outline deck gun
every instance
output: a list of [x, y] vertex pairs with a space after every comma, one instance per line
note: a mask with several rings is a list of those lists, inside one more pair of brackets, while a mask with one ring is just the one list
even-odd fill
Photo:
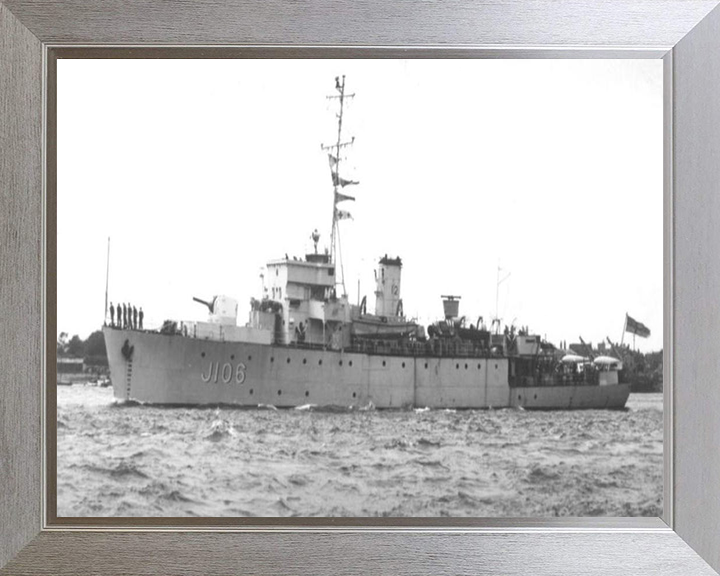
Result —
[[204, 305], [208, 307], [210, 314], [213, 314], [217, 297], [214, 297], [211, 302], [206, 301], [196, 297], [193, 297], [193, 300]]

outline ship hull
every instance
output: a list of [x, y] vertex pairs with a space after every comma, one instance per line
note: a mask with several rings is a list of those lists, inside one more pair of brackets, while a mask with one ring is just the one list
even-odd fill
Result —
[[614, 384], [612, 385], [543, 386], [536, 387], [516, 388], [512, 389], [511, 402], [512, 407], [521, 407], [527, 409], [620, 409], [624, 407], [630, 394], [630, 384]]
[[482, 358], [385, 355], [302, 348], [243, 342], [224, 342], [150, 332], [123, 330], [105, 327], [104, 332], [114, 394], [117, 399], [153, 404], [180, 405], [219, 405], [256, 406], [264, 404], [280, 407], [294, 407], [310, 404], [320, 406], [396, 408], [420, 407], [441, 408], [477, 408], [521, 406], [528, 408], [621, 408], [624, 404], [630, 389], [626, 385], [604, 386], [564, 386], [515, 389], [508, 386], [508, 358]]

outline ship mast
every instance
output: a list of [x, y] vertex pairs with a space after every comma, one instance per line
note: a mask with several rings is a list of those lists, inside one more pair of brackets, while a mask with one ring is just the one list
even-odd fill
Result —
[[330, 250], [330, 261], [340, 265], [340, 281], [335, 284], [342, 284], [343, 295], [346, 294], [339, 233], [339, 220], [349, 217], [349, 212], [338, 210], [337, 203], [347, 200], [354, 200], [353, 197], [343, 194], [339, 190], [348, 185], [357, 184], [357, 181], [346, 180], [340, 177], [341, 149], [354, 144], [354, 136], [348, 141], [342, 142], [342, 131], [345, 100], [353, 98], [356, 94], [345, 94], [345, 76], [335, 78], [337, 95], [326, 96], [330, 100], [339, 100], [339, 105], [337, 135], [337, 139], [333, 144], [321, 145], [321, 149], [328, 152], [333, 185], [333, 205]]
[[501, 273], [503, 270], [500, 266], [500, 262], [498, 262], [497, 272], [496, 287], [495, 316], [493, 320], [493, 324], [496, 324], [496, 333], [500, 333], [501, 329], [500, 328], [499, 305], [499, 289], [501, 284], [510, 277], [511, 273], [509, 272], [501, 278]]
[[109, 269], [110, 247], [110, 237], [108, 237], [107, 248], [106, 271], [106, 282], [105, 301], [104, 324], [107, 322], [108, 308], [108, 302], [109, 280]]

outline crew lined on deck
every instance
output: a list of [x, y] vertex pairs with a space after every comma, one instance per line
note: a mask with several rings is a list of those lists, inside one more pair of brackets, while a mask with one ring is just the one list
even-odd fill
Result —
[[129, 303], [118, 303], [116, 307], [110, 301], [110, 312], [111, 326], [115, 328], [135, 330], [143, 330], [144, 313], [142, 307], [137, 308]]

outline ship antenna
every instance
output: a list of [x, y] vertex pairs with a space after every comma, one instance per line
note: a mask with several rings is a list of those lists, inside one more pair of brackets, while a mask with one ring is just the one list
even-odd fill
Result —
[[314, 253], [317, 254], [317, 247], [320, 237], [320, 235], [317, 229], [314, 229], [313, 233], [311, 235], [311, 239], [313, 240], [314, 246]]
[[109, 278], [109, 269], [110, 247], [110, 237], [108, 237], [107, 251], [106, 268], [106, 281], [105, 302], [105, 306], [104, 325], [107, 321], [108, 307], [108, 300]]
[[498, 261], [497, 273], [496, 292], [496, 299], [495, 314], [493, 323], [496, 323], [496, 333], [500, 333], [500, 319], [498, 315], [499, 292], [499, 288], [502, 283], [510, 277], [511, 273], [509, 271], [501, 280], [500, 275], [503, 270], [500, 266]]
[[327, 99], [335, 99], [339, 100], [337, 139], [335, 143], [328, 145], [321, 145], [321, 149], [329, 152], [330, 165], [333, 183], [333, 206], [330, 248], [330, 261], [339, 263], [341, 281], [336, 283], [342, 284], [344, 294], [346, 293], [343, 265], [340, 248], [338, 219], [349, 217], [348, 212], [338, 212], [337, 203], [344, 200], [354, 200], [354, 198], [340, 193], [339, 189], [348, 184], [356, 184], [357, 182], [343, 180], [340, 176], [341, 149], [354, 144], [354, 136], [347, 142], [342, 142], [342, 133], [343, 117], [345, 100], [353, 98], [356, 94], [345, 94], [345, 76], [335, 78], [337, 95], [327, 96]]

